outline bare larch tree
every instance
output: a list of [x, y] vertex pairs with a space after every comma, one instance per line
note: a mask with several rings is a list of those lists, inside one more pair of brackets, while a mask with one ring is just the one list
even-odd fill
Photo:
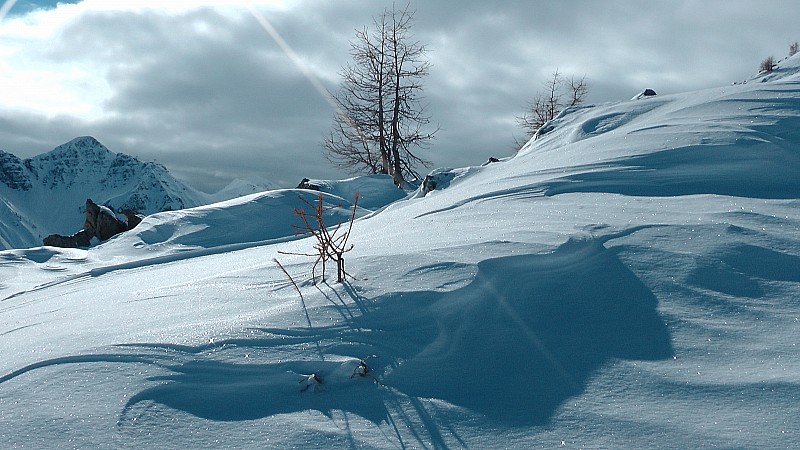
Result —
[[351, 44], [352, 63], [345, 66], [341, 71], [342, 83], [338, 92], [332, 96], [337, 106], [333, 127], [323, 143], [327, 159], [337, 166], [356, 172], [391, 174], [396, 185], [402, 186], [418, 175], [416, 167], [429, 164], [414, 153], [419, 149], [428, 147], [437, 130], [425, 131], [430, 122], [421, 102], [422, 79], [428, 75], [430, 64], [426, 57], [426, 48], [411, 35], [413, 12], [407, 9], [397, 10], [392, 7], [373, 19], [373, 30], [366, 28], [356, 31], [356, 39]]

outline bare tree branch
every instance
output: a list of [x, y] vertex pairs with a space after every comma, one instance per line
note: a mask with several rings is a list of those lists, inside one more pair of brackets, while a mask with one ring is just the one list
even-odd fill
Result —
[[522, 116], [516, 117], [517, 125], [524, 130], [527, 139], [532, 138], [542, 126], [560, 114], [565, 108], [583, 103], [584, 99], [588, 92], [588, 85], [584, 77], [578, 78], [573, 76], [568, 80], [564, 80], [561, 73], [556, 69], [549, 80], [544, 83], [544, 90], [538, 94], [531, 100]]
[[337, 282], [344, 282], [347, 277], [355, 278], [345, 271], [344, 254], [352, 250], [353, 245], [348, 243], [356, 213], [359, 194], [355, 194], [350, 217], [347, 223], [346, 231], [339, 233], [343, 224], [339, 223], [331, 230], [324, 222], [324, 216], [326, 211], [337, 206], [325, 208], [323, 202], [323, 196], [321, 192], [317, 197], [316, 203], [312, 203], [300, 195], [300, 200], [308, 206], [314, 212], [308, 212], [303, 208], [294, 208], [293, 212], [300, 220], [302, 224], [293, 226], [298, 230], [296, 234], [313, 236], [317, 242], [312, 246], [316, 253], [308, 253], [278, 252], [282, 254], [313, 257], [315, 261], [312, 267], [312, 282], [316, 284], [316, 268], [321, 262], [322, 268], [322, 282], [326, 282], [326, 264], [328, 260], [335, 261], [337, 268]]

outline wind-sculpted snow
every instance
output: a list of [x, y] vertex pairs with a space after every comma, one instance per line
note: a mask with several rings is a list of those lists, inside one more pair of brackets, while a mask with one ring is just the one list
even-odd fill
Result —
[[[496, 421], [518, 424], [546, 424], [561, 403], [582, 392], [594, 371], [612, 358], [651, 360], [666, 359], [673, 355], [670, 334], [658, 313], [656, 298], [617, 258], [596, 241], [570, 241], [552, 253], [513, 256], [482, 261], [469, 285], [447, 292], [417, 292], [393, 293], [373, 299], [362, 298], [352, 290], [350, 301], [329, 305], [348, 320], [337, 326], [312, 325], [306, 329], [255, 329], [248, 335], [199, 346], [181, 346], [166, 344], [132, 344], [118, 348], [129, 352], [69, 357], [37, 363], [0, 378], [0, 383], [51, 365], [102, 362], [141, 363], [151, 361], [173, 373], [149, 379], [160, 383], [131, 396], [120, 423], [124, 426], [149, 414], [148, 404], [159, 404], [210, 420], [239, 421], [314, 409], [330, 415], [332, 411], [349, 411], [378, 424], [389, 421], [391, 405], [409, 398], [435, 398], [467, 408]], [[273, 363], [249, 363], [224, 356], [226, 352], [259, 354], [271, 349], [271, 353], [294, 352], [297, 356]], [[314, 372], [323, 378], [324, 395], [300, 395], [298, 383]], [[374, 371], [369, 378], [352, 377], [359, 359], [374, 354], [368, 361]]]
[[701, 194], [715, 194], [744, 197], [789, 199], [800, 197], [800, 179], [793, 174], [800, 173], [800, 151], [761, 144], [757, 142], [742, 142], [732, 145], [698, 145], [671, 149], [609, 162], [600, 169], [570, 175], [544, 183], [546, 196], [572, 192], [604, 192], [638, 196], [671, 196]]
[[690, 274], [689, 283], [699, 287], [738, 297], [751, 298], [755, 299], [764, 297], [767, 293], [763, 285], [763, 280], [767, 280], [800, 283], [800, 257], [788, 254], [767, 248], [745, 244], [738, 244], [718, 249], [706, 258], [702, 259], [700, 264]]
[[781, 73], [718, 89], [567, 109], [516, 155], [485, 166], [434, 170], [437, 189], [382, 206], [399, 194], [374, 184], [380, 177], [318, 183], [334, 222], [348, 218], [353, 191], [371, 192], [353, 226], [347, 258], [348, 284], [312, 284], [313, 240], [293, 236], [293, 210], [319, 194], [310, 190], [274, 191], [200, 208], [153, 215], [134, 231], [87, 250], [40, 248], [0, 252], [0, 441], [10, 447], [61, 448], [796, 448], [800, 447], [800, 353], [797, 340], [800, 330], [800, 187], [797, 180], [800, 133], [797, 57], [780, 62]]
[[[297, 235], [300, 219], [291, 213], [295, 209], [303, 209], [310, 213], [320, 193], [300, 190], [278, 190], [254, 194], [211, 205], [185, 210], [160, 213], [148, 217], [128, 236], [121, 237], [120, 244], [133, 242], [135, 246], [137, 239], [147, 246], [166, 244], [192, 247], [196, 246], [208, 248], [240, 243], [252, 243]], [[352, 214], [351, 203], [344, 199], [327, 194], [322, 194], [326, 210], [325, 217], [329, 225], [347, 221]], [[360, 209], [358, 216], [364, 215], [367, 211]]]
[[[325, 222], [330, 226], [348, 221], [352, 214], [352, 201], [324, 192], [290, 189], [257, 193], [209, 205], [183, 210], [159, 213], [149, 216], [133, 230], [119, 235], [93, 249], [90, 258], [86, 250], [61, 249], [36, 247], [25, 250], [8, 250], [0, 253], [0, 278], [8, 281], [0, 286], [0, 298], [7, 298], [86, 277], [94, 277], [114, 271], [131, 269], [222, 253], [298, 239], [300, 220], [293, 212], [296, 208], [311, 211], [319, 196], [323, 196]], [[360, 188], [367, 187], [363, 198], [368, 205], [378, 208], [395, 199], [399, 190], [394, 187], [389, 177], [359, 177], [330, 183], [340, 191], [360, 192]], [[34, 271], [20, 271], [19, 267], [25, 266], [24, 262], [39, 262], [34, 267], [43, 271], [64, 272], [61, 278], [53, 280], [45, 276], [43, 281], [31, 276]], [[355, 217], [361, 217], [374, 212], [361, 207], [359, 202]], [[53, 264], [47, 264], [40, 258], [48, 258], [57, 254]], [[25, 255], [43, 255], [38, 258]], [[28, 274], [24, 280], [19, 274]]]
[[425, 292], [394, 295], [374, 305], [375, 309], [354, 322], [361, 328], [381, 331], [392, 345], [413, 342], [416, 348], [398, 357], [397, 367], [390, 370], [385, 379], [386, 384], [412, 396], [438, 398], [470, 409], [496, 420], [524, 423], [546, 423], [561, 403], [581, 392], [594, 370], [611, 358], [640, 359], [667, 359], [673, 355], [669, 333], [656, 311], [657, 302], [652, 293], [599, 243], [570, 241], [552, 253], [517, 256], [482, 261], [473, 283], [465, 287], [435, 297]]

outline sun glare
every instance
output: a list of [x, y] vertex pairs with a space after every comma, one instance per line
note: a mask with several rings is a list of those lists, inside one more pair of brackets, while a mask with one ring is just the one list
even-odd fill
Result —
[[324, 86], [316, 75], [283, 38], [280, 34], [261, 12], [260, 12], [252, 5], [248, 5], [251, 13], [265, 31], [281, 49], [284, 53], [301, 72], [313, 87], [335, 110], [339, 108], [331, 97], [328, 91]]
[[6, 0], [0, 8], [0, 21], [2, 21], [16, 2], [16, 0]]

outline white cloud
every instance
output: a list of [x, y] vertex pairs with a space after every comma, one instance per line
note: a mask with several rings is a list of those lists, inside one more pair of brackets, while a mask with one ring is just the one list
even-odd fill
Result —
[[98, 73], [100, 68], [98, 64], [86, 60], [53, 62], [48, 55], [49, 50], [62, 36], [63, 31], [80, 16], [74, 5], [66, 5], [50, 11], [37, 10], [21, 17], [7, 17], [0, 25], [0, 53], [2, 60], [0, 67], [0, 95], [3, 110], [25, 110], [50, 117], [60, 114], [73, 114], [85, 118], [97, 118], [101, 112], [98, 106], [103, 97], [109, 94], [108, 86]]

